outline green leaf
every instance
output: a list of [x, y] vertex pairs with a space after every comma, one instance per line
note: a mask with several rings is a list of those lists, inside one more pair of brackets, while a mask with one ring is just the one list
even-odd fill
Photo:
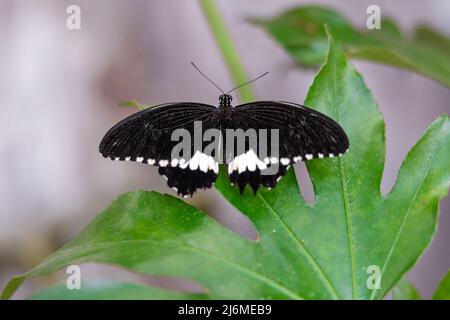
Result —
[[450, 39], [444, 35], [434, 30], [430, 27], [425, 25], [420, 25], [422, 26], [417, 27], [415, 31], [415, 38], [414, 36], [415, 41], [434, 48], [434, 49], [439, 50], [448, 57], [450, 54]]
[[156, 275], [168, 275], [184, 277], [198, 282], [210, 290], [209, 298], [237, 298], [248, 299], [258, 297], [291, 298], [300, 298], [296, 293], [270, 277], [274, 271], [262, 265], [264, 253], [256, 242], [238, 236], [195, 208], [171, 196], [159, 194], [155, 192], [133, 192], [121, 196], [89, 225], [74, 239], [34, 269], [12, 280], [4, 292], [3, 298], [7, 298], [24, 279], [53, 272], [69, 264], [80, 263], [89, 261], [116, 264], [144, 273]]
[[[226, 173], [221, 169], [216, 187], [229, 201], [251, 219], [259, 231], [258, 241], [248, 240], [232, 232], [195, 208], [173, 197], [152, 192], [136, 192], [125, 194], [116, 200], [75, 238], [31, 271], [12, 279], [3, 293], [3, 298], [8, 298], [25, 279], [51, 273], [68, 265], [85, 262], [111, 263], [147, 274], [183, 277], [198, 283], [207, 289], [204, 299], [382, 299], [414, 263], [429, 244], [435, 231], [439, 199], [446, 195], [450, 181], [450, 118], [445, 115], [436, 120], [410, 152], [402, 165], [397, 182], [391, 193], [384, 197], [379, 193], [384, 161], [384, 121], [361, 77], [347, 61], [338, 43], [331, 41], [328, 58], [309, 91], [306, 104], [336, 119], [345, 128], [350, 140], [350, 151], [341, 158], [313, 160], [307, 163], [316, 196], [313, 204], [306, 203], [300, 194], [294, 171], [290, 170], [273, 191], [261, 190], [254, 197], [248, 188], [242, 197], [236, 187], [230, 186]], [[381, 276], [381, 288], [372, 290], [371, 275], [366, 272], [376, 266]]]
[[404, 278], [402, 278], [393, 289], [392, 291], [393, 299], [398, 300], [420, 300], [420, 296], [418, 292], [414, 286], [411, 282]]
[[134, 101], [124, 101], [120, 103], [119, 102], [119, 106], [124, 107], [131, 107], [136, 108], [141, 111], [142, 110], [152, 107], [149, 105], [145, 105], [139, 103], [139, 102], [132, 100]]
[[[316, 196], [314, 204], [309, 206], [302, 198], [292, 169], [273, 191], [260, 191], [255, 198], [249, 194], [242, 198], [236, 189], [231, 187], [223, 176], [215, 185], [227, 199], [254, 222], [261, 234], [261, 245], [266, 241], [278, 247], [275, 251], [284, 253], [280, 260], [289, 261], [298, 276], [308, 280], [308, 287], [300, 283], [300, 294], [307, 298], [332, 298], [379, 299], [384, 297], [406, 271], [410, 269], [430, 242], [435, 231], [439, 199], [446, 195], [450, 181], [450, 120], [446, 114], [434, 122], [408, 155], [403, 164], [393, 191], [385, 197], [381, 196], [380, 187], [385, 155], [384, 134], [384, 121], [361, 77], [347, 61], [336, 43], [332, 43], [326, 65], [322, 68], [308, 94], [305, 105], [312, 106], [338, 121], [344, 128], [350, 138], [350, 150], [343, 158], [309, 161], [307, 165]], [[367, 271], [370, 266], [378, 267], [381, 274], [381, 288], [377, 290], [368, 289], [367, 283], [369, 275]], [[287, 252], [291, 253], [296, 247], [298, 259], [286, 258]]]
[[[326, 33], [323, 26], [327, 24], [333, 31], [338, 39], [342, 42], [346, 53], [351, 57], [378, 62], [417, 72], [440, 82], [450, 87], [450, 80], [449, 39], [443, 35], [427, 27], [422, 27], [417, 30], [416, 38], [412, 39], [405, 37], [394, 22], [390, 20], [383, 20], [380, 29], [360, 31], [351, 25], [345, 17], [332, 10], [314, 6], [305, 6], [290, 10], [270, 20], [252, 19], [254, 23], [261, 26], [282, 46], [286, 49], [288, 53], [300, 63], [307, 66], [313, 66], [322, 64], [326, 57], [327, 47]], [[445, 46], [446, 50], [442, 50]]]
[[450, 300], [450, 270], [441, 281], [436, 291], [433, 296], [434, 301], [435, 300]]
[[28, 298], [31, 300], [48, 300], [52, 299], [63, 300], [100, 300], [104, 299], [111, 300], [143, 300], [147, 299], [166, 300], [198, 300], [206, 298], [206, 294], [185, 293], [177, 292], [154, 287], [147, 286], [130, 283], [103, 281], [93, 281], [91, 282], [83, 282], [80, 290], [70, 290], [63, 284], [40, 290]]

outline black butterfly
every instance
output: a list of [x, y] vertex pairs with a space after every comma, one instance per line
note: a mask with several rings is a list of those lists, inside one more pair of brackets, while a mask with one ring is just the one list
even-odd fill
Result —
[[[225, 93], [206, 76], [223, 94], [219, 96], [219, 107], [206, 104], [187, 102], [162, 104], [136, 113], [119, 122], [107, 132], [100, 144], [99, 150], [101, 154], [114, 160], [134, 161], [159, 166], [159, 173], [167, 179], [168, 186], [174, 189], [179, 195], [186, 196], [192, 195], [198, 188], [211, 188], [217, 178], [219, 161], [228, 164], [230, 183], [239, 185], [241, 194], [248, 183], [255, 193], [261, 185], [268, 188], [273, 188], [292, 163], [319, 158], [340, 156], [348, 150], [349, 142], [344, 130], [333, 120], [323, 114], [301, 105], [288, 102], [260, 101], [239, 105], [235, 107], [231, 106], [232, 97], [229, 93], [237, 88]], [[189, 144], [191, 157], [178, 156], [173, 157], [173, 149], [180, 141], [172, 141], [172, 133], [178, 129], [192, 136], [198, 135], [203, 136], [210, 129], [217, 129], [225, 137], [228, 129], [245, 131], [252, 129], [257, 132], [265, 128], [268, 132], [265, 157], [251, 145], [246, 136], [244, 146], [239, 150], [238, 145], [228, 148], [232, 143], [225, 139], [215, 142], [218, 148], [209, 153], [204, 149], [214, 141], [203, 141], [196, 147], [193, 141]], [[270, 142], [274, 136], [272, 129], [277, 129], [278, 145], [273, 146]], [[195, 125], [201, 122], [201, 128]]]

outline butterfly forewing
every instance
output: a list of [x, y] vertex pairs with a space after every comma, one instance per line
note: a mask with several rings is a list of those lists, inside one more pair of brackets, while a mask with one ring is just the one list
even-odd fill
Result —
[[245, 119], [249, 125], [254, 128], [279, 129], [279, 160], [285, 159], [285, 163], [309, 160], [316, 158], [332, 157], [341, 155], [346, 152], [349, 146], [348, 139], [344, 131], [337, 122], [321, 113], [300, 105], [287, 102], [263, 101], [241, 105], [234, 108], [239, 117]]
[[182, 128], [192, 132], [194, 128], [193, 124], [195, 120], [201, 120], [206, 118], [212, 114], [216, 109], [215, 107], [208, 105], [192, 103], [175, 103], [161, 105], [138, 112], [122, 120], [108, 131], [100, 143], [100, 151], [104, 157], [109, 157], [114, 160], [130, 160], [134, 161], [143, 159], [145, 162], [149, 161], [158, 164], [160, 160], [169, 160], [172, 148], [177, 143], [171, 141], [171, 137], [173, 130]]

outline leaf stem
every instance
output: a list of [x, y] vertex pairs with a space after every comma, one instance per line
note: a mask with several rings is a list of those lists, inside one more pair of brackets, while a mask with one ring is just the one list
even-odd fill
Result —
[[[209, 25], [211, 31], [231, 75], [232, 79], [236, 86], [248, 81], [249, 81], [243, 65], [241, 62], [238, 52], [223, 20], [215, 0], [199, 0], [200, 5]], [[237, 89], [241, 102], [247, 102], [256, 100], [256, 97], [251, 87], [252, 86], [245, 86]]]

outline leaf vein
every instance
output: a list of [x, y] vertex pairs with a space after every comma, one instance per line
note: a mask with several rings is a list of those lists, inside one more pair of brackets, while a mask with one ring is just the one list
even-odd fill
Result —
[[[302, 296], [294, 292], [290, 289], [263, 274], [257, 272], [231, 259], [220, 256], [212, 252], [185, 244], [173, 243], [167, 243], [166, 245], [199, 252], [198, 253], [211, 256], [224, 262], [232, 266], [236, 269], [253, 277], [265, 283], [293, 299], [304, 299]], [[142, 243], [151, 244], [155, 242], [159, 245], [161, 244], [155, 240], [149, 239], [143, 239], [139, 240], [132, 240], [110, 241], [100, 243], [92, 245], [82, 245], [71, 248], [67, 248], [64, 253], [71, 255], [78, 251], [82, 251], [85, 249], [100, 249], [104, 247], [118, 246], [124, 244]], [[52, 260], [51, 258], [44, 262], [43, 268], [50, 263], [58, 260], [59, 256], [55, 256]], [[34, 270], [34, 273], [39, 273], [39, 267]], [[27, 274], [23, 275], [27, 277]]]
[[[347, 229], [348, 240], [349, 252], [351, 263], [352, 292], [352, 298], [355, 299], [357, 295], [356, 290], [356, 279], [354, 250], [351, 220], [350, 213], [350, 208], [348, 196], [347, 185], [345, 179], [345, 170], [343, 160], [340, 158], [338, 158], [338, 163], [340, 170], [340, 176], [341, 186], [343, 194], [345, 216]], [[333, 61], [333, 101], [335, 112], [336, 120], [339, 121], [339, 111], [338, 106], [336, 102], [337, 98], [337, 70], [336, 61]]]
[[339, 296], [331, 281], [322, 268], [318, 262], [311, 254], [309, 251], [295, 234], [293, 231], [275, 210], [270, 206], [262, 195], [259, 192], [258, 195], [261, 199], [264, 204], [274, 215], [288, 232], [288, 233], [295, 241], [303, 252], [303, 254], [318, 273], [321, 280], [333, 298], [334, 299], [339, 299]]

